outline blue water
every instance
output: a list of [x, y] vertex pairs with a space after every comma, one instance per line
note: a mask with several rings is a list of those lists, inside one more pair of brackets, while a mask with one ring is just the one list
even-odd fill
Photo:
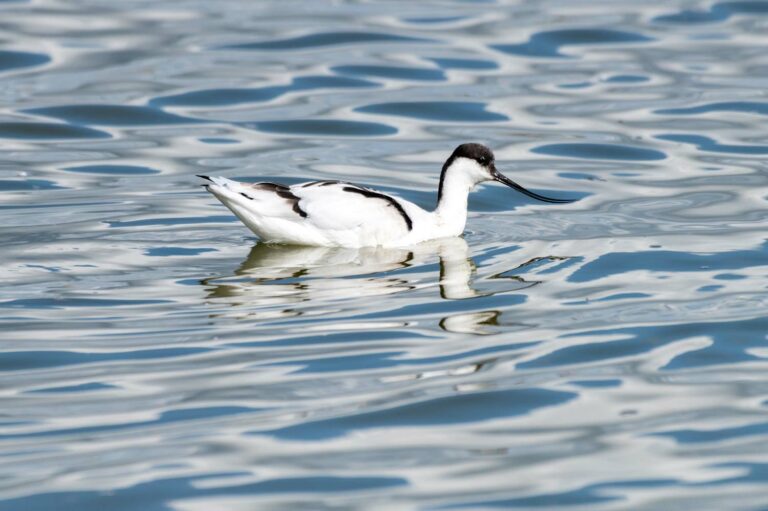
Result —
[[[475, 2], [125, 1], [0, 1], [4, 37], [0, 42], [0, 384], [0, 511], [159, 511], [205, 509], [397, 509], [768, 510], [768, 96], [768, 1], [677, 2]], [[569, 205], [542, 204], [493, 184], [471, 195], [466, 236], [402, 249], [336, 249], [263, 245], [198, 184], [197, 173], [286, 183], [335, 178], [369, 185], [432, 208], [440, 167], [455, 146], [468, 140], [486, 143], [496, 151], [499, 169], [537, 193], [577, 200]]]

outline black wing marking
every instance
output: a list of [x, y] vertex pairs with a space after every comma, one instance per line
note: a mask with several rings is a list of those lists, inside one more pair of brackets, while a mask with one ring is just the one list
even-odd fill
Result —
[[300, 186], [304, 188], [315, 186], [326, 186], [340, 184], [344, 183], [344, 182], [336, 180], [322, 180], [318, 181], [315, 181], [306, 183]]
[[413, 226], [412, 224], [412, 220], [406, 212], [400, 203], [393, 198], [387, 195], [367, 189], [350, 186], [343, 187], [343, 191], [360, 194], [368, 198], [380, 199], [386, 201], [389, 205], [394, 207], [402, 217], [406, 224], [409, 231], [411, 231]]
[[[258, 190], [269, 191], [276, 193], [279, 197], [283, 198], [292, 203], [292, 210], [302, 218], [306, 218], [307, 214], [299, 205], [300, 198], [293, 194], [287, 186], [268, 182], [261, 183], [255, 183], [250, 186]], [[241, 194], [250, 199], [246, 194]]]

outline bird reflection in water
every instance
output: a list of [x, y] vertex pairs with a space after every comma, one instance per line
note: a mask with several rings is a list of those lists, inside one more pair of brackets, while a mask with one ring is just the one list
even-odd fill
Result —
[[[404, 248], [369, 247], [365, 248], [308, 247], [257, 243], [231, 276], [206, 278], [200, 282], [207, 288], [207, 297], [211, 305], [226, 306], [213, 312], [211, 317], [230, 317], [261, 320], [287, 318], [304, 315], [326, 315], [349, 311], [351, 300], [360, 315], [380, 309], [381, 301], [375, 297], [425, 289], [438, 285], [440, 297], [445, 300], [460, 300], [489, 295], [502, 290], [478, 290], [473, 286], [476, 269], [465, 240], [461, 238], [444, 238]], [[452, 314], [439, 320], [439, 327], [450, 332], [481, 334], [493, 332], [492, 328], [499, 325], [500, 311], [487, 310]], [[503, 291], [519, 290], [539, 284], [505, 272], [488, 278], [506, 280]], [[436, 255], [439, 265], [439, 278], [431, 266]]]

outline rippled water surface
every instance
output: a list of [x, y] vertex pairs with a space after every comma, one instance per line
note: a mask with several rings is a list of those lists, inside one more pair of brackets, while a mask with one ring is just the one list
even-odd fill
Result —
[[[676, 1], [408, 2], [11, 0], [0, 2], [0, 388], [0, 511], [401, 509], [765, 509], [768, 504], [768, 1]], [[264, 246], [199, 185], [195, 173], [288, 183], [319, 179], [353, 180], [432, 207], [441, 163], [459, 142], [481, 141], [495, 149], [500, 170], [537, 192], [579, 200], [571, 205], [538, 204], [497, 185], [472, 194], [466, 236], [394, 251]]]

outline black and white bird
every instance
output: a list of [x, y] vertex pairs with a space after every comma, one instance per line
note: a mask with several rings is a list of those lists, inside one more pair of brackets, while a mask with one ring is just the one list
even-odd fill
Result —
[[487, 181], [500, 182], [537, 200], [552, 203], [567, 203], [573, 201], [545, 197], [524, 188], [502, 174], [496, 169], [494, 155], [486, 146], [475, 143], [466, 143], [457, 147], [443, 165], [439, 184], [437, 205], [434, 211], [427, 211], [409, 201], [382, 193], [369, 188], [341, 181], [314, 181], [288, 186], [268, 182], [254, 183], [242, 183], [222, 177], [199, 176], [209, 182], [203, 186], [234, 213], [242, 222], [265, 242], [315, 246], [360, 247], [378, 246], [389, 247], [402, 247], [433, 239], [458, 236], [463, 233], [467, 216], [468, 194], [477, 184]]

